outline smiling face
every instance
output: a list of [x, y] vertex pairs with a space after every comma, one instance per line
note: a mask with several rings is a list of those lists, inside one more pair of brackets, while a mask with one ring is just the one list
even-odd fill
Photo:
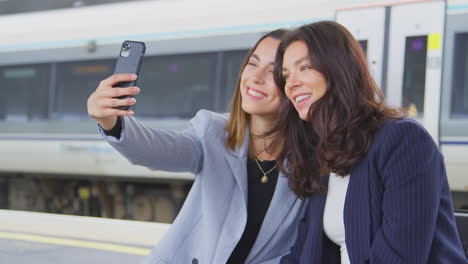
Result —
[[276, 54], [280, 41], [270, 37], [268, 37], [260, 42], [248, 60], [248, 62], [242, 71], [240, 83], [240, 89], [242, 100], [242, 109], [251, 115], [266, 116], [276, 118], [281, 100], [281, 94], [274, 81], [273, 74], [274, 63]]
[[285, 82], [285, 93], [288, 98], [293, 104], [299, 115], [302, 120], [307, 120], [307, 118], [310, 106], [324, 95], [327, 90], [327, 82], [325, 76], [321, 73], [313, 68], [308, 49], [306, 43], [303, 41], [295, 41], [287, 47], [284, 53], [282, 67], [282, 72]]

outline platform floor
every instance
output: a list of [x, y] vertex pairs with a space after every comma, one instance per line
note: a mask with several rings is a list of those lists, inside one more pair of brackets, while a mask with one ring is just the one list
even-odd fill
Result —
[[44, 264], [76, 264], [111, 263], [116, 264], [141, 263], [146, 255], [150, 252], [149, 248], [136, 247], [127, 245], [122, 245], [91, 241], [72, 239], [62, 237], [60, 238], [41, 235], [22, 233], [8, 232], [0, 230], [0, 263], [31, 264], [29, 263]]

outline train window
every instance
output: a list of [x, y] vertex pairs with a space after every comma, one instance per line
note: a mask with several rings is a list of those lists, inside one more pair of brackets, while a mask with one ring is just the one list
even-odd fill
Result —
[[367, 57], [368, 43], [368, 41], [366, 40], [359, 40], [358, 43], [359, 43], [362, 50], [365, 56]]
[[460, 33], [456, 34], [455, 41], [455, 49], [454, 54], [456, 54], [454, 58], [453, 84], [452, 97], [452, 106], [451, 113], [453, 116], [457, 116], [466, 117], [468, 114], [468, 33]]
[[50, 64], [38, 64], [36, 65], [27, 65], [0, 67], [0, 90], [2, 94], [0, 97], [0, 120], [27, 120], [44, 119], [48, 117], [48, 100], [50, 84]]
[[242, 64], [249, 50], [239, 50], [237, 51], [233, 51], [225, 52], [224, 57], [224, 62], [223, 60], [224, 68], [225, 72], [223, 74], [224, 78], [223, 83], [224, 87], [222, 87], [224, 92], [222, 96], [224, 99], [225, 108], [224, 109], [228, 110], [229, 104], [233, 94], [236, 87], [237, 82]]
[[101, 60], [97, 61], [87, 61], [69, 62], [57, 63], [56, 85], [57, 89], [57, 94], [55, 104], [55, 111], [60, 115], [66, 116], [67, 118], [74, 117], [81, 118], [87, 114], [86, 105], [87, 99], [92, 92], [96, 89], [100, 81], [108, 77], [113, 74], [115, 64], [115, 60]]
[[424, 103], [426, 67], [427, 45], [427, 36], [413, 36], [406, 38], [404, 68], [403, 85], [402, 96], [403, 94], [402, 103], [403, 107], [407, 108], [410, 116], [415, 116], [423, 114]]
[[154, 117], [191, 117], [200, 109], [213, 109], [213, 86], [216, 63], [216, 53], [204, 53], [200, 54], [170, 55], [164, 56], [147, 57], [143, 61], [138, 85], [141, 89], [140, 95], [137, 96], [137, 103], [134, 110], [141, 116]]

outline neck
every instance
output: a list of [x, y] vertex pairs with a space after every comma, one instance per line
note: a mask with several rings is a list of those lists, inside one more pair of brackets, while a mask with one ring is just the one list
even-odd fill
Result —
[[271, 150], [268, 148], [273, 140], [275, 135], [272, 135], [268, 137], [263, 137], [263, 134], [271, 130], [275, 124], [277, 118], [271, 117], [265, 117], [261, 116], [251, 115], [249, 126], [249, 132], [250, 130], [249, 139], [249, 156], [252, 158], [256, 158], [262, 160], [275, 160], [277, 155], [277, 150]]

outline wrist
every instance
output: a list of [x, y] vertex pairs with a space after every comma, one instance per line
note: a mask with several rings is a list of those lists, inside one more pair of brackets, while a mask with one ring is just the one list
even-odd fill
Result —
[[117, 117], [113, 116], [114, 117], [110, 117], [103, 119], [96, 120], [101, 127], [105, 130], [111, 130], [116, 125], [117, 121]]

